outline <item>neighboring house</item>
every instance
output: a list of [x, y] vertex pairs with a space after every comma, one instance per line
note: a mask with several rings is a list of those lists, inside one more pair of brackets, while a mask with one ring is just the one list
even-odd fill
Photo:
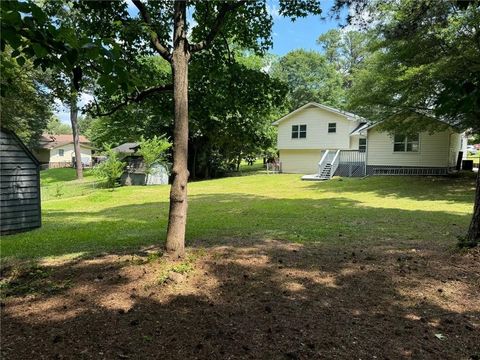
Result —
[[[75, 157], [73, 139], [73, 135], [57, 135], [43, 134], [40, 139], [36, 148], [32, 149], [34, 154], [42, 165], [48, 165], [48, 168], [70, 167], [73, 166]], [[92, 152], [93, 148], [90, 141], [85, 136], [79, 136], [80, 147], [82, 164], [85, 166], [91, 166], [92, 162]]]
[[316, 103], [309, 103], [272, 123], [278, 127], [278, 148], [283, 172], [310, 174], [306, 179], [328, 179], [334, 175], [349, 176], [382, 175], [402, 175], [445, 174], [456, 167], [459, 152], [465, 152], [467, 142], [463, 134], [451, 128], [431, 134], [425, 131], [410, 137], [399, 134], [392, 134], [378, 130], [378, 123], [372, 124], [357, 115]]
[[1, 190], [0, 213], [0, 234], [7, 234], [30, 230], [41, 226], [40, 180], [39, 171], [39, 162], [16, 135], [11, 131], [1, 127], [0, 136], [0, 161], [1, 169], [0, 184]]

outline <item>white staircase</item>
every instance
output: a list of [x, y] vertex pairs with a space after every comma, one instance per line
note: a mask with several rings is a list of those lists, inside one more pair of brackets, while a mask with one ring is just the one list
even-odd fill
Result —
[[321, 180], [329, 180], [332, 176], [331, 177], [332, 164], [330, 163], [326, 163], [322, 170], [323, 171], [319, 174], [318, 175]]
[[335, 173], [338, 167], [340, 150], [326, 150], [321, 159], [318, 165], [319, 166], [319, 170], [317, 174], [307, 175], [303, 176], [301, 180], [330, 180]]

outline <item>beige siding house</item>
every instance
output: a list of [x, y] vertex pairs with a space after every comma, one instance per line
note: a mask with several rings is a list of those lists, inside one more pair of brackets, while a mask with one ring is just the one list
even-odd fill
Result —
[[466, 140], [462, 134], [452, 128], [431, 134], [424, 132], [408, 137], [398, 134], [392, 134], [378, 130], [377, 126], [358, 116], [316, 103], [309, 103], [274, 122], [278, 129], [278, 147], [280, 160], [283, 172], [309, 174], [327, 179], [334, 175], [352, 176], [377, 175], [400, 175], [445, 174], [456, 166], [458, 156], [461, 151], [466, 155]]
[[[38, 146], [32, 151], [42, 165], [47, 166], [47, 164], [49, 168], [68, 167], [72, 166], [75, 155], [72, 135], [55, 135], [43, 134], [39, 141]], [[86, 166], [91, 166], [92, 162], [92, 148], [91, 143], [85, 136], [80, 136], [80, 147], [82, 163]]]

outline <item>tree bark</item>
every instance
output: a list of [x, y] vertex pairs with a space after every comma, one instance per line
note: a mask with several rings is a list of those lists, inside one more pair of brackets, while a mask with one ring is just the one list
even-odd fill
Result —
[[172, 67], [174, 87], [174, 121], [173, 144], [173, 164], [172, 175], [173, 179], [170, 192], [170, 206], [166, 244], [166, 250], [169, 255], [173, 257], [183, 257], [185, 252], [185, 237], [187, 213], [187, 185], [189, 174], [187, 164], [188, 156], [188, 63], [190, 56], [186, 34], [186, 2], [178, 0], [174, 2], [174, 47], [172, 55]]
[[70, 108], [70, 118], [72, 130], [74, 148], [76, 173], [77, 179], [83, 179], [83, 170], [82, 165], [80, 145], [79, 138], [79, 131], [77, 117], [78, 119], [78, 109], [77, 105], [78, 97], [77, 91], [73, 90], [71, 95]]
[[476, 177], [476, 189], [473, 214], [469, 228], [466, 238], [466, 245], [472, 247], [477, 246], [480, 241], [480, 170]]

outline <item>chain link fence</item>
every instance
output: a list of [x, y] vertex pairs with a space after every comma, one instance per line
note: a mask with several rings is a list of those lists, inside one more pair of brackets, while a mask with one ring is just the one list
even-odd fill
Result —
[[59, 183], [55, 184], [41, 185], [41, 195], [42, 201], [45, 201], [57, 199], [62, 199], [74, 197], [87, 195], [93, 192], [102, 187], [103, 184], [100, 182], [84, 182], [82, 183]]

